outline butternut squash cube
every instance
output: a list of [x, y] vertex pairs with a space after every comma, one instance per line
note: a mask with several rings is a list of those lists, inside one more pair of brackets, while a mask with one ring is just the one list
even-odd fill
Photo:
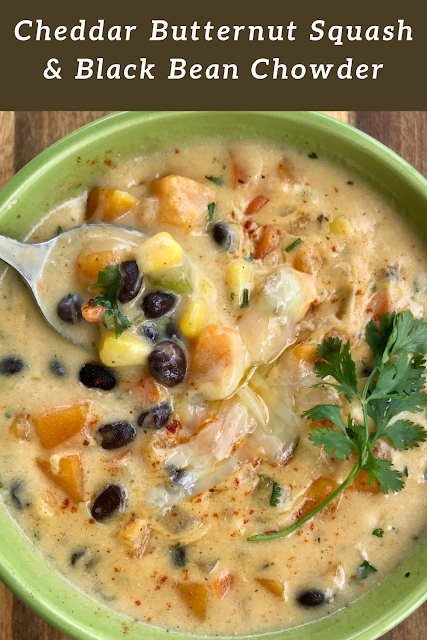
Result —
[[261, 578], [257, 578], [256, 581], [257, 582], [271, 593], [277, 597], [283, 599], [285, 591], [284, 582], [271, 579]]
[[138, 202], [137, 198], [125, 191], [95, 187], [89, 192], [86, 209], [86, 218], [94, 218], [107, 222], [112, 222], [120, 218], [130, 211]]
[[55, 455], [49, 460], [37, 460], [38, 466], [54, 483], [66, 492], [69, 497], [73, 502], [78, 503], [83, 501], [83, 471], [79, 454], [73, 454], [69, 455], [59, 456]]
[[132, 557], [142, 557], [146, 550], [150, 537], [150, 531], [145, 520], [133, 516], [121, 530], [119, 534], [119, 539], [126, 548], [128, 553]]
[[293, 350], [293, 354], [298, 361], [303, 364], [312, 364], [318, 360], [319, 360], [319, 356], [317, 354], [318, 345], [317, 344], [304, 341], [297, 345]]
[[[334, 480], [328, 477], [321, 476], [312, 482], [312, 483], [308, 488], [305, 495], [306, 500], [300, 511], [300, 518], [307, 514], [313, 509], [318, 506], [338, 488], [338, 483]], [[327, 506], [327, 513], [335, 510], [337, 506], [336, 500]]]
[[372, 484], [368, 484], [369, 477], [367, 471], [360, 471], [353, 481], [348, 487], [348, 490], [365, 493], [376, 494], [381, 492], [380, 484], [376, 478]]
[[206, 616], [207, 600], [207, 589], [203, 584], [197, 583], [192, 583], [177, 583], [176, 587], [181, 598], [199, 620], [204, 620]]
[[137, 247], [135, 251], [135, 259], [141, 272], [151, 274], [161, 271], [181, 263], [183, 258], [183, 252], [182, 248], [168, 232], [159, 232]]
[[76, 405], [56, 408], [35, 418], [34, 419], [37, 434], [42, 447], [48, 449], [58, 446], [80, 432], [86, 425], [88, 421], [90, 410], [90, 403], [83, 403]]
[[235, 390], [244, 375], [248, 362], [247, 352], [239, 333], [231, 329], [217, 325], [207, 325], [202, 328], [199, 335], [195, 346], [191, 363], [190, 373], [194, 388], [207, 398], [212, 400], [225, 398]]
[[205, 229], [208, 221], [208, 205], [214, 201], [214, 192], [209, 186], [201, 184], [194, 180], [182, 176], [170, 175], [152, 182], [152, 192], [159, 198], [158, 217], [159, 222], [180, 227], [183, 232], [188, 233]]
[[118, 251], [112, 250], [107, 250], [103, 251], [99, 251], [87, 254], [82, 254], [78, 257], [77, 264], [77, 273], [81, 280], [86, 284], [96, 282], [98, 278], [98, 273], [110, 265], [118, 264], [122, 262], [122, 256]]

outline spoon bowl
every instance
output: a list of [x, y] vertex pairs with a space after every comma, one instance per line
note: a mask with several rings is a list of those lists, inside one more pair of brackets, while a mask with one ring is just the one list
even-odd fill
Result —
[[[47, 241], [40, 243], [33, 243], [21, 242], [5, 236], [0, 235], [0, 258], [17, 271], [29, 287], [43, 316], [50, 326], [64, 338], [79, 346], [93, 351], [95, 347], [95, 335], [88, 323], [79, 322], [75, 324], [68, 323], [61, 319], [56, 311], [61, 298], [57, 299], [55, 288], [51, 286], [54, 281], [60, 284], [62, 291], [71, 291], [71, 281], [70, 270], [64, 267], [74, 263], [81, 247], [103, 239], [107, 242], [113, 240], [128, 246], [135, 246], [141, 243], [145, 238], [144, 234], [136, 230], [118, 225], [102, 223], [81, 225], [64, 232]], [[70, 283], [69, 288], [67, 279]]]

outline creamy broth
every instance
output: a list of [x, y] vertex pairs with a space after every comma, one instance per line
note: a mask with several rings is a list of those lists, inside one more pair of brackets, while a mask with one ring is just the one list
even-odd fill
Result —
[[[386, 495], [360, 478], [338, 500], [287, 537], [267, 542], [248, 542], [248, 536], [285, 527], [295, 521], [320, 494], [346, 478], [354, 460], [340, 461], [308, 440], [313, 424], [299, 416], [316, 404], [339, 403], [344, 413], [358, 410], [330, 387], [313, 388], [316, 345], [328, 335], [350, 340], [359, 380], [367, 379], [372, 359], [363, 335], [368, 321], [387, 311], [411, 310], [415, 317], [426, 316], [427, 263], [424, 247], [390, 205], [356, 176], [319, 158], [271, 145], [248, 142], [209, 142], [153, 155], [110, 169], [95, 186], [131, 194], [119, 203], [117, 192], [98, 191], [70, 201], [49, 213], [31, 237], [36, 242], [86, 222], [111, 222], [141, 231], [145, 237], [133, 242], [95, 236], [66, 250], [58, 246], [39, 284], [54, 314], [60, 300], [74, 293], [83, 304], [103, 291], [87, 287], [97, 281], [95, 259], [106, 265], [135, 261], [143, 277], [140, 290], [118, 309], [132, 324], [116, 339], [112, 317], [93, 324], [85, 319], [100, 303], [86, 304], [72, 335], [89, 335], [99, 348], [99, 357], [61, 338], [45, 323], [24, 283], [9, 269], [0, 282], [3, 323], [0, 329], [1, 410], [0, 493], [12, 518], [53, 567], [89, 595], [131, 617], [167, 629], [211, 635], [241, 635], [285, 629], [331, 614], [363, 595], [406, 559], [425, 531], [427, 445], [399, 452], [386, 440], [379, 441], [379, 455], [407, 474], [404, 490]], [[189, 363], [174, 387], [152, 374], [163, 366], [151, 355], [166, 342]], [[94, 361], [106, 367], [114, 385], [109, 389], [87, 386], [81, 368]], [[130, 422], [121, 447], [102, 448], [112, 433], [102, 436], [100, 426]], [[93, 504], [110, 484], [120, 488], [108, 501], [109, 517], [97, 517]], [[366, 559], [377, 570], [360, 581], [357, 570]], [[149, 243], [165, 231], [168, 235], [152, 254]], [[274, 482], [281, 488], [276, 506], [270, 505]], [[154, 264], [167, 243], [165, 266]], [[427, 426], [423, 412], [416, 417], [417, 424]], [[152, 409], [161, 405], [164, 411], [153, 416]], [[152, 298], [159, 291], [172, 297]]]

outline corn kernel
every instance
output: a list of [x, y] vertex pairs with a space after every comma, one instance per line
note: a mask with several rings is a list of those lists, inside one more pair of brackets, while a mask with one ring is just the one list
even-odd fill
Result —
[[246, 284], [250, 281], [250, 267], [244, 260], [238, 259], [235, 260], [228, 266], [226, 274], [226, 278], [232, 294], [240, 296], [241, 293]]
[[303, 342], [297, 346], [293, 349], [293, 353], [296, 358], [301, 362], [306, 363], [314, 363], [319, 359], [317, 355], [317, 345], [312, 343]]
[[348, 235], [351, 231], [351, 226], [348, 220], [341, 216], [336, 218], [330, 223], [329, 227], [331, 232], [338, 235]]
[[203, 296], [208, 296], [210, 295], [212, 291], [212, 287], [209, 281], [205, 280], [202, 280], [200, 283], [200, 291]]
[[187, 305], [180, 319], [179, 326], [182, 333], [189, 338], [193, 338], [197, 336], [207, 320], [207, 308], [204, 302], [200, 300], [192, 300]]
[[117, 339], [114, 331], [108, 333], [102, 338], [99, 351], [99, 355], [102, 362], [105, 366], [116, 367], [142, 365], [146, 363], [151, 349], [149, 344], [144, 340], [129, 334], [123, 334]]
[[172, 237], [168, 232], [160, 232], [152, 237], [148, 240], [140, 245], [136, 250], [136, 260], [140, 269], [144, 273], [152, 273], [180, 263], [183, 257], [183, 252], [182, 248]]

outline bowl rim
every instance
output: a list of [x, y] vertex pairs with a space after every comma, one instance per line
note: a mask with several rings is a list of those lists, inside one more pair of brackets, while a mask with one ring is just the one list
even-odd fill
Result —
[[[344, 139], [350, 146], [359, 148], [393, 171], [400, 174], [427, 204], [427, 180], [413, 167], [396, 153], [370, 136], [346, 123], [319, 112], [310, 111], [124, 111], [119, 111], [94, 121], [65, 136], [40, 153], [11, 178], [0, 191], [0, 208], [15, 198], [28, 180], [39, 180], [50, 171], [60, 155], [67, 156], [76, 152], [83, 141], [87, 143], [89, 139], [97, 136], [111, 127], [122, 131], [142, 120], [169, 118], [179, 115], [193, 115], [199, 117], [211, 114], [227, 116], [231, 114], [252, 115], [281, 119], [285, 117], [300, 125], [308, 122], [313, 126], [324, 131], [333, 131], [334, 135]], [[80, 640], [102, 640], [103, 636], [93, 632], [85, 623], [62, 612], [60, 607], [54, 606], [50, 601], [31, 590], [25, 579], [25, 572], [16, 570], [7, 557], [7, 551], [0, 549], [0, 579], [15, 595], [38, 615], [61, 631]], [[427, 573], [425, 579], [415, 587], [398, 603], [394, 603], [390, 610], [376, 618], [374, 623], [362, 626], [346, 639], [373, 640], [391, 629], [402, 621], [427, 599]], [[198, 638], [190, 634], [180, 634], [180, 637]], [[272, 635], [268, 633], [251, 636], [255, 638]], [[282, 633], [285, 637], [290, 630], [285, 629]]]

